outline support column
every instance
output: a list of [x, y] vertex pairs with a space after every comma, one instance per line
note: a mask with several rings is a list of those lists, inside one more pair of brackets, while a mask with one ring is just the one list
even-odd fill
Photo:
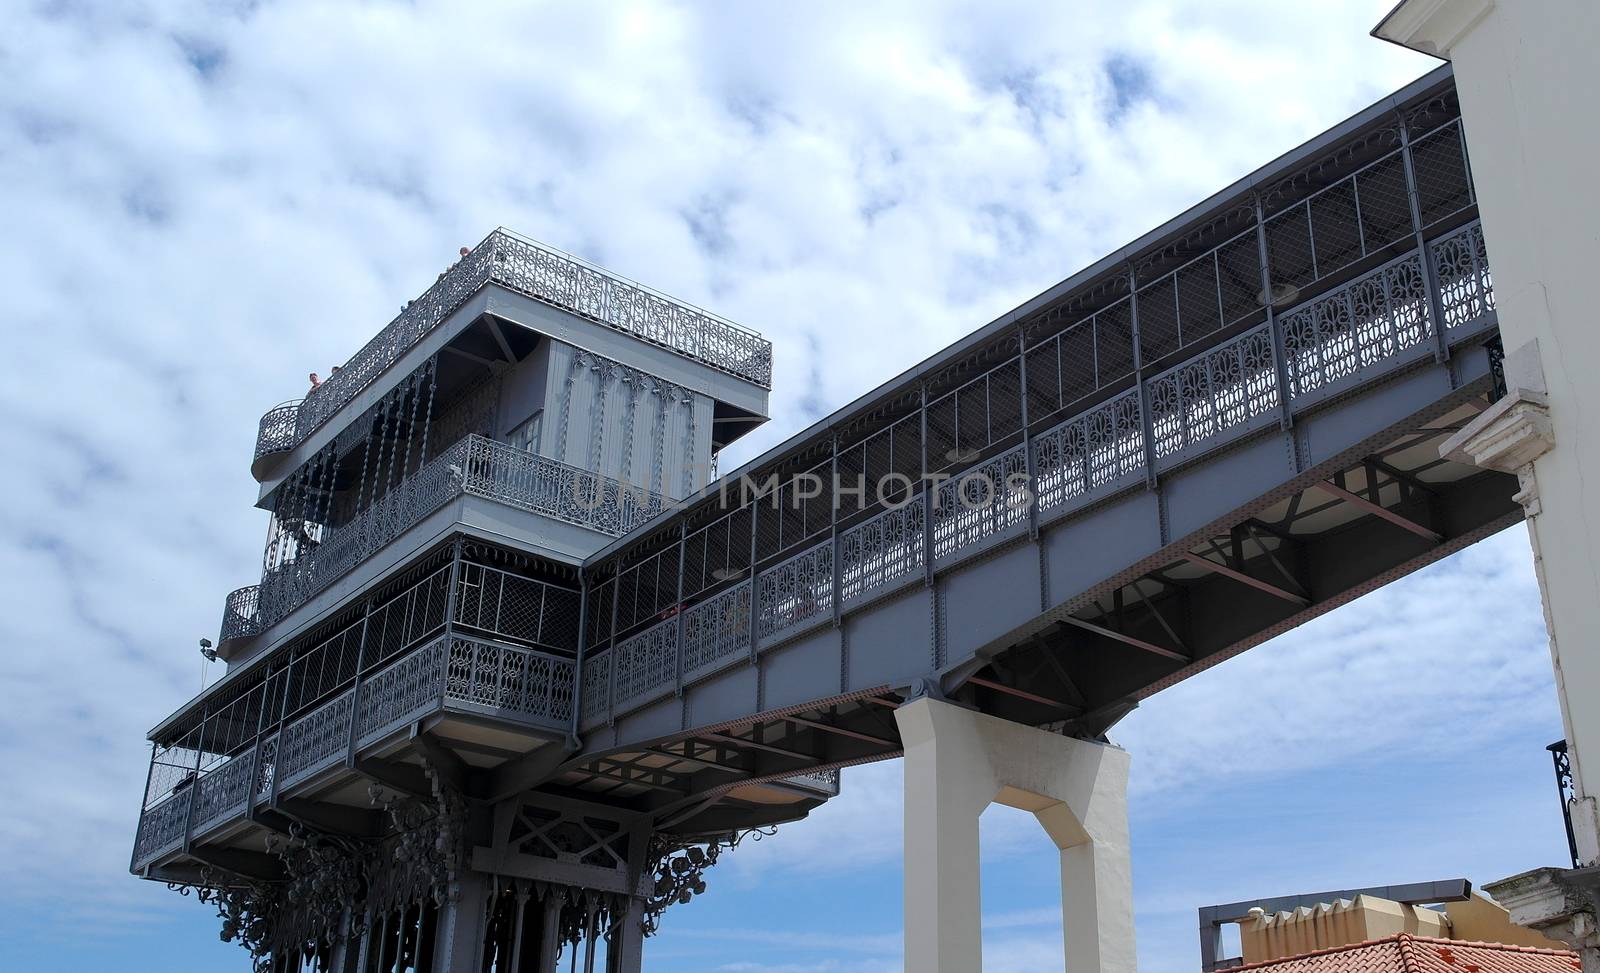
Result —
[[1126, 799], [1129, 754], [1116, 747], [1063, 737], [924, 697], [900, 707], [894, 714], [905, 746], [905, 968], [920, 973], [974, 973], [982, 968], [978, 817], [991, 802], [1033, 812], [1060, 851], [1066, 970], [1070, 973], [1133, 973], [1135, 966], [1132, 890]]
[[543, 901], [540, 946], [537, 970], [541, 973], [555, 973], [560, 943], [560, 914], [565, 901], [565, 894], [555, 886], [547, 888]]
[[486, 918], [488, 883], [487, 877], [480, 873], [463, 870], [455, 882], [455, 894], [439, 909], [438, 928], [434, 954], [434, 969], [451, 973], [474, 973], [482, 964]]
[[629, 906], [607, 949], [606, 973], [642, 973], [644, 903], [642, 899], [635, 897], [629, 899]]

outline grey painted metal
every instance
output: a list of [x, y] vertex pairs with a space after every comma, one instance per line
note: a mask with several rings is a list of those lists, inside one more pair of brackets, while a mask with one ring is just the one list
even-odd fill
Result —
[[303, 399], [293, 399], [279, 404], [266, 412], [260, 420], [255, 449], [255, 458], [292, 449], [301, 441], [296, 427]]
[[1571, 816], [1570, 803], [1574, 797], [1573, 777], [1567, 743], [1564, 739], [1549, 745], [1546, 749], [1551, 754], [1556, 788], [1571, 861], [1573, 869], [1584, 866], [1579, 856]]
[[[663, 499], [638, 488], [473, 433], [458, 441], [348, 523], [327, 530], [319, 544], [288, 563], [267, 570], [259, 586], [230, 593], [224, 616], [224, 638], [258, 633], [275, 624], [456, 496], [477, 496], [608, 535], [619, 535], [656, 515], [663, 508]], [[256, 611], [244, 616], [245, 606], [253, 597]]]
[[[1028, 453], [1019, 445], [975, 464], [914, 503], [886, 511], [756, 572], [755, 576], [610, 647], [605, 716], [611, 723], [649, 706], [689, 675], [686, 693], [723, 692], [692, 681], [749, 659], [739, 638], [754, 624], [757, 654], [793, 642], [791, 653], [825, 645], [809, 633], [834, 617], [836, 592], [840, 622], [863, 631], [873, 630], [872, 614], [902, 620], [905, 608], [894, 596], [901, 582], [915, 577], [918, 567], [960, 580], [955, 593], [966, 590], [964, 564], [1016, 539], [1026, 512], [999, 501], [997, 488]], [[1050, 517], [1041, 542], [1048, 560], [1056, 526], [1095, 499], [1122, 491], [1138, 472], [1178, 452], [1182, 463], [1258, 434], [1260, 417], [1273, 415], [1277, 402], [1276, 369], [1253, 367], [1239, 345], [1260, 340], [1257, 328], [1146, 381], [1173, 387], [1173, 375], [1205, 375], [1177, 393], [1178, 408], [1167, 411], [1157, 428], [1156, 457], [1129, 450], [1128, 393], [1030, 437], [1029, 450], [1044, 460], [1038, 464], [1040, 509]], [[1294, 345], [1297, 364], [1286, 396], [1324, 406], [1326, 388], [1346, 392], [1414, 368], [1409, 348], [1426, 346], [1428, 322], [1408, 326], [1413, 342], [1396, 340], [1395, 317], [1413, 321], [1415, 315], [1390, 303], [1378, 305], [1380, 325], [1327, 332], [1311, 329], [1312, 342]], [[274, 782], [298, 781], [331, 758], [332, 750], [318, 743], [330, 726], [345, 727], [353, 702], [340, 697], [288, 725], [281, 737]], [[436, 694], [427, 674], [437, 670], [439, 660], [433, 656], [387, 678], [419, 709]], [[453, 665], [467, 674], [468, 690], [446, 694], [457, 700], [472, 700], [479, 672], [501, 670], [478, 664], [476, 654], [457, 644], [450, 649]], [[861, 666], [885, 681], [909, 682], [924, 665], [913, 653], [892, 666]], [[1292, 470], [1269, 466], [1237, 485], [1241, 502], [1279, 481]], [[997, 570], [1017, 562], [990, 559], [985, 590], [1006, 589], [1020, 582]], [[1451, 299], [1487, 305], [1487, 266], [1480, 280]], [[1421, 397], [1402, 404], [1396, 419], [1449, 389], [1448, 383], [1420, 387]], [[412, 715], [412, 708], [379, 723], [364, 715], [362, 739]], [[1351, 303], [1339, 295], [1373, 278], [1369, 276], [1304, 304]], [[962, 488], [975, 485], [989, 503], [970, 509], [963, 502]], [[924, 545], [929, 526], [922, 512], [931, 499], [935, 518], [931, 555]], [[980, 647], [968, 637], [957, 636], [957, 660]], [[615, 729], [607, 745], [620, 745], [632, 737], [626, 725]], [[1061, 445], [1076, 430], [1085, 430], [1080, 446]], [[1481, 329], [1493, 323], [1482, 313], [1470, 318]], [[590, 684], [583, 690], [598, 702], [601, 686]], [[827, 695], [823, 683], [812, 683], [817, 699]], [[1162, 442], [1184, 443], [1161, 455]], [[1471, 239], [1470, 225], [1451, 237]], [[1291, 309], [1284, 319], [1292, 323], [1301, 309]], [[674, 562], [683, 561], [681, 535]], [[681, 567], [673, 583], [682, 591]], [[1342, 357], [1350, 366], [1329, 365]]]
[[[897, 754], [898, 740], [860, 715], [913, 690], [958, 691], [990, 707], [1100, 733], [1138, 699], [1515, 519], [1500, 482], [1482, 478], [1424, 510], [1406, 489], [1388, 521], [1368, 517], [1325, 539], [1287, 538], [1278, 552], [1300, 575], [1270, 582], [1245, 566], [1238, 531], [1269, 504], [1375, 466], [1371, 451], [1483, 393], [1489, 361], [1470, 349], [1495, 335], [1492, 284], [1478, 224], [1454, 199], [1423, 212], [1430, 191], [1410, 154], [1452, 121], [1392, 150], [1379, 144], [1386, 113], [1448, 90], [1445, 68], [1002, 318], [732, 475], [805, 470], [837, 479], [848, 461], [878, 476], [907, 469], [913, 451], [925, 480], [891, 500], [821, 508], [713, 510], [714, 486], [680, 510], [629, 510], [619, 491], [613, 511], [562, 509], [544, 473], [493, 440], [464, 438], [373, 504], [360, 531], [320, 537], [326, 569], [304, 564], [303, 622], [329, 618], [346, 599], [410, 570], [404, 641], [366, 656], [377, 595], [364, 606], [354, 673], [335, 666], [344, 628], [302, 655], [330, 674], [305, 691], [307, 667], [284, 669], [281, 704], [264, 676], [253, 738], [224, 730], [254, 671], [286, 643], [270, 644], [158, 736], [134, 856], [135, 868], [166, 867], [200, 837], [225, 835], [259, 803], [329, 787], [365, 751], [406, 745], [438, 716], [512, 730], [557, 754], [563, 738], [579, 746], [559, 766], [587, 780], [647, 788], [651, 821], [711, 828], [741, 819], [711, 806], [743, 782], [791, 789], [807, 808], [838, 791], [837, 767]], [[412, 626], [409, 618], [443, 562], [417, 553], [456, 532], [494, 535], [504, 558], [536, 557], [579, 591], [518, 576], [538, 588], [536, 624], [517, 633], [462, 593], [466, 572], [506, 588], [510, 573], [451, 552], [443, 618]], [[1049, 638], [1092, 693], [1080, 692], [1064, 669], [1060, 704], [1005, 667]], [[544, 525], [589, 526], [598, 518], [626, 536], [569, 568], [552, 556]], [[1217, 530], [1233, 531], [1233, 555], [1215, 540], [1204, 580], [1173, 587], [1171, 619], [1131, 579], [1159, 581], [1168, 564], [1189, 564]], [[1406, 240], [1364, 230], [1396, 165], [1406, 166]], [[1280, 235], [1304, 219], [1306, 262], [1277, 305]], [[373, 377], [425, 352], [426, 329], [350, 381], [349, 404], [376, 388]], [[1068, 331], [1087, 321], [1093, 378], [1086, 387], [1064, 379]], [[555, 591], [576, 598], [577, 629], [557, 646], [541, 643]], [[1356, 170], [1294, 182], [1340, 146], [1376, 157]], [[1356, 240], [1341, 253], [1314, 213], [1349, 202]], [[387, 432], [420, 410], [411, 379], [382, 415]], [[1255, 254], [1245, 284], [1224, 280], [1224, 251]], [[488, 496], [504, 517], [470, 524], [466, 496]], [[378, 470], [407, 470], [397, 442], [377, 447]], [[265, 578], [254, 625], [286, 601]], [[236, 595], [224, 628], [248, 629], [247, 594]], [[1261, 306], [1240, 306], [1237, 290], [1260, 278]], [[736, 553], [732, 524], [749, 524], [748, 564]], [[1092, 640], [1118, 639], [1153, 651], [1110, 651]], [[1367, 513], [1388, 509], [1369, 480]]]
[[1401, 144], [1401, 156], [1405, 174], [1408, 203], [1416, 246], [1421, 256], [1421, 264], [1434, 321], [1438, 323], [1433, 335], [1436, 360], [1443, 362], [1448, 358], [1450, 349], [1445, 334], [1444, 320], [1438, 278], [1432, 252], [1426, 245], [1424, 221], [1421, 212], [1421, 199], [1408, 120], [1401, 114], [1398, 125]]
[[234, 639], [251, 637], [260, 634], [264, 627], [259, 609], [260, 585], [250, 585], [231, 592], [226, 598], [222, 621], [219, 632], [218, 643]]
[[577, 258], [500, 228], [476, 246], [344, 365], [299, 402], [277, 405], [262, 418], [256, 457], [293, 448], [334, 415], [485, 284], [495, 283], [769, 389], [771, 377], [771, 345], [752, 331]]
[[[1028, 449], [1040, 456], [1038, 488], [1043, 510], [1066, 504], [1064, 515], [1125, 488], [1132, 473], [1158, 469], [1166, 478], [1281, 427], [1280, 403], [1288, 401], [1291, 415], [1327, 414], [1334, 400], [1415, 372], [1420, 362], [1433, 360], [1432, 337], [1436, 327], [1417, 250], [1288, 308], [1283, 314], [1288, 362], [1281, 370], [1267, 321], [1143, 380], [1154, 414], [1149, 445], [1130, 452], [1123, 417], [1138, 410], [1131, 390], [994, 456], [971, 464], [931, 492], [934, 513], [932, 558], [924, 565], [940, 576], [1027, 533], [1027, 506], [1010, 503], [1003, 487], [1009, 477], [1024, 473]], [[755, 624], [759, 650], [801, 639], [834, 614], [833, 593], [846, 587], [863, 607], [844, 616], [876, 610], [873, 597], [890, 594], [898, 577], [892, 570], [867, 580], [852, 571], [842, 554], [836, 564], [834, 542], [824, 534], [822, 540], [756, 572]], [[660, 660], [676, 658], [673, 628], [659, 624], [625, 641], [616, 678], [629, 687], [610, 714], [612, 721], [650, 703], [664, 686]], [[1237, 471], [1240, 478], [1225, 484], [1199, 470], [1189, 475], [1209, 484], [1207, 507], [1222, 512], [1270, 491], [1298, 472], [1286, 447], [1277, 450], [1278, 461]], [[1441, 366], [1437, 383], [1425, 378], [1412, 398], [1395, 405], [1387, 422], [1397, 422], [1451, 393], [1457, 373]], [[1459, 301], [1477, 301], [1491, 290], [1486, 265], [1477, 265], [1482, 276], [1443, 305], [1446, 322]], [[1181, 506], [1159, 533], [1161, 545], [1203, 524], [1181, 514]], [[907, 563], [920, 559], [903, 539], [873, 555], [883, 562]], [[1027, 583], [987, 566], [989, 577], [978, 585], [991, 593]], [[1097, 552], [1110, 565], [1138, 560], [1113, 549]], [[1487, 314], [1471, 317], [1479, 336], [1492, 324]], [[907, 658], [894, 685], [910, 681], [915, 675]], [[1450, 239], [1472, 236], [1473, 224], [1451, 232]], [[633, 739], [619, 728], [614, 746]], [[1186, 497], [1186, 487], [1162, 495]], [[874, 530], [875, 519], [855, 529]], [[1382, 424], [1373, 416], [1368, 432]], [[1033, 571], [1018, 561], [1016, 570]]]
[[[993, 342], [999, 335], [1073, 294], [1125, 269], [1129, 263], [1155, 247], [1236, 206], [1253, 192], [1269, 190], [1279, 181], [1363, 131], [1392, 118], [1395, 112], [1421, 98], [1452, 90], [1454, 69], [1447, 63], [1242, 178], [1166, 222], [965, 336], [917, 365], [888, 380], [734, 471], [724, 474], [724, 480], [755, 474], [775, 457], [799, 451], [803, 446], [822, 441], [829, 431], [845, 421], [971, 355], [977, 349]], [[623, 545], [615, 542], [599, 554], [603, 557], [613, 553]], [[700, 497], [716, 493], [716, 484], [710, 484]]]
[[1203, 973], [1209, 973], [1228, 964], [1221, 955], [1221, 925], [1247, 918], [1252, 910], [1258, 908], [1269, 915], [1315, 905], [1353, 899], [1362, 894], [1411, 905], [1435, 904], [1467, 900], [1472, 894], [1472, 885], [1466, 878], [1429, 882], [1359, 888], [1281, 896], [1201, 907], [1198, 911]]

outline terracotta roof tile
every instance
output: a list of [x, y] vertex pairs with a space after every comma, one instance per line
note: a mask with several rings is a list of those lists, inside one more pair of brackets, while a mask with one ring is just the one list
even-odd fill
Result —
[[1230, 973], [1259, 970], [1274, 973], [1574, 973], [1582, 968], [1575, 952], [1491, 943], [1470, 942], [1412, 936], [1403, 934], [1235, 968]]

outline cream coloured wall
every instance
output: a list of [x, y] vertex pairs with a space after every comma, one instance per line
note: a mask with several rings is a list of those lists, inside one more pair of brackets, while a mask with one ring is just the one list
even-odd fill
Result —
[[1593, 284], [1600, 273], [1600, 80], [1593, 59], [1600, 46], [1600, 4], [1592, 0], [1407, 0], [1378, 27], [1379, 36], [1452, 59], [1488, 250], [1510, 376], [1525, 387], [1544, 383], [1554, 447], [1533, 462], [1528, 522], [1544, 601], [1552, 654], [1579, 797], [1572, 815], [1584, 861], [1600, 859], [1600, 825], [1593, 796], [1600, 792], [1600, 663], [1600, 357], [1600, 313]]

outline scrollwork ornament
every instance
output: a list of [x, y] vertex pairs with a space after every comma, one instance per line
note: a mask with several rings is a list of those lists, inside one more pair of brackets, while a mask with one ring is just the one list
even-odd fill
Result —
[[661, 917], [667, 907], [675, 903], [686, 904], [706, 890], [705, 871], [715, 864], [723, 852], [733, 849], [749, 836], [754, 842], [775, 834], [776, 827], [750, 829], [701, 840], [689, 841], [658, 834], [652, 837], [650, 858], [654, 865], [655, 879], [651, 895], [645, 903], [643, 925], [645, 936], [654, 935], [658, 931]]

